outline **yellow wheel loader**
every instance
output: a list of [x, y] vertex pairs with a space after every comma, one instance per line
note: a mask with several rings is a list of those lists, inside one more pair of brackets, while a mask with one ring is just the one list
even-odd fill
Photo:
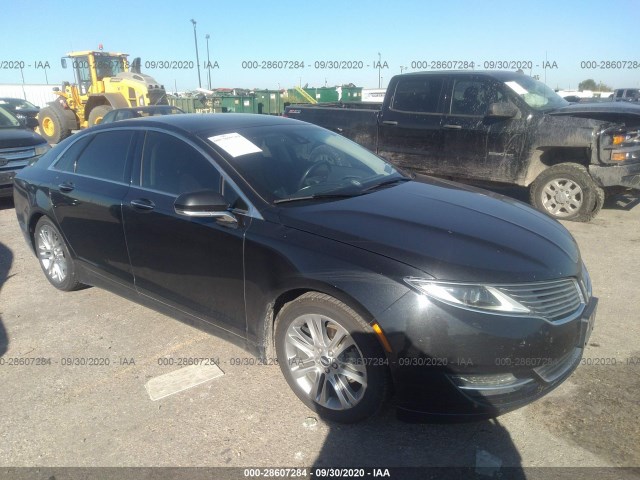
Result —
[[62, 67], [67, 69], [69, 62], [74, 73], [75, 83], [64, 82], [61, 88], [53, 88], [58, 98], [40, 110], [38, 117], [41, 135], [51, 144], [57, 143], [71, 134], [72, 130], [77, 130], [99, 124], [106, 113], [112, 109], [148, 105], [168, 105], [165, 88], [151, 77], [140, 72], [140, 59], [136, 58], [130, 68], [127, 60], [128, 54], [97, 51], [79, 51], [68, 53], [61, 61]]

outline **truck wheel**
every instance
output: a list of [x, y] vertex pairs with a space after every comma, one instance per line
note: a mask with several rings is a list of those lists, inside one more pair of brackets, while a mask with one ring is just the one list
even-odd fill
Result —
[[51, 144], [56, 144], [71, 134], [70, 130], [66, 127], [62, 117], [59, 112], [57, 112], [55, 108], [49, 106], [44, 108], [39, 111], [38, 116], [40, 134]]
[[89, 127], [100, 124], [103, 118], [108, 112], [112, 110], [112, 107], [107, 105], [98, 105], [92, 109], [89, 115], [88, 122]]
[[595, 183], [585, 167], [579, 164], [563, 163], [549, 168], [541, 173], [532, 185], [530, 191], [530, 198], [531, 204], [541, 211], [557, 219], [583, 222], [587, 222], [594, 218], [603, 206], [605, 196], [604, 190]]

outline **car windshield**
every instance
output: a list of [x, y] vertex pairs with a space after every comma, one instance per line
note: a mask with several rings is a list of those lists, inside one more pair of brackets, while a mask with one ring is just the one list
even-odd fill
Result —
[[305, 199], [314, 199], [326, 197], [359, 195], [382, 185], [392, 184], [394, 180], [403, 181], [406, 177], [380, 158], [352, 141], [324, 129], [309, 125], [278, 125], [266, 127], [253, 127], [222, 135], [205, 135], [215, 147], [247, 181], [260, 196], [269, 202], [276, 203]]
[[525, 75], [504, 83], [517, 94], [531, 107], [537, 110], [546, 111], [556, 109], [570, 104], [550, 88], [543, 83]]
[[5, 106], [19, 110], [22, 109], [37, 109], [38, 107], [25, 100], [9, 98], [0, 99], [0, 106]]
[[21, 126], [21, 125], [17, 118], [7, 111], [4, 108], [0, 107], [0, 128], [12, 128]]

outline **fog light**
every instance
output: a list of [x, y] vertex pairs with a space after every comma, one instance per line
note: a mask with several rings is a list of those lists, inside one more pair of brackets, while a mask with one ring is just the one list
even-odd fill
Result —
[[534, 380], [530, 378], [521, 379], [517, 378], [511, 373], [502, 373], [504, 374], [480, 375], [473, 374], [467, 375], [451, 375], [450, 377], [459, 389], [463, 390], [476, 392], [482, 395], [495, 395], [513, 392]]
[[623, 161], [627, 160], [627, 153], [613, 153], [611, 156], [611, 160], [614, 161]]

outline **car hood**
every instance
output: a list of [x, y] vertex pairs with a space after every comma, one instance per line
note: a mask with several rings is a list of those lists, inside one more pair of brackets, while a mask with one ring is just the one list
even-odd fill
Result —
[[611, 122], [621, 122], [637, 124], [640, 122], [640, 105], [630, 103], [630, 102], [596, 102], [592, 103], [583, 103], [572, 104], [553, 111], [548, 113], [551, 115], [567, 115]]
[[284, 225], [341, 242], [391, 258], [417, 268], [437, 279], [453, 281], [518, 282], [545, 280], [578, 275], [580, 268], [580, 257], [577, 245], [567, 230], [558, 222], [518, 201], [486, 191], [427, 177], [375, 191], [365, 195], [333, 201], [283, 207], [280, 212], [280, 218]]
[[46, 141], [43, 137], [28, 129], [15, 127], [17, 128], [0, 128], [0, 148], [27, 147], [46, 143]]

